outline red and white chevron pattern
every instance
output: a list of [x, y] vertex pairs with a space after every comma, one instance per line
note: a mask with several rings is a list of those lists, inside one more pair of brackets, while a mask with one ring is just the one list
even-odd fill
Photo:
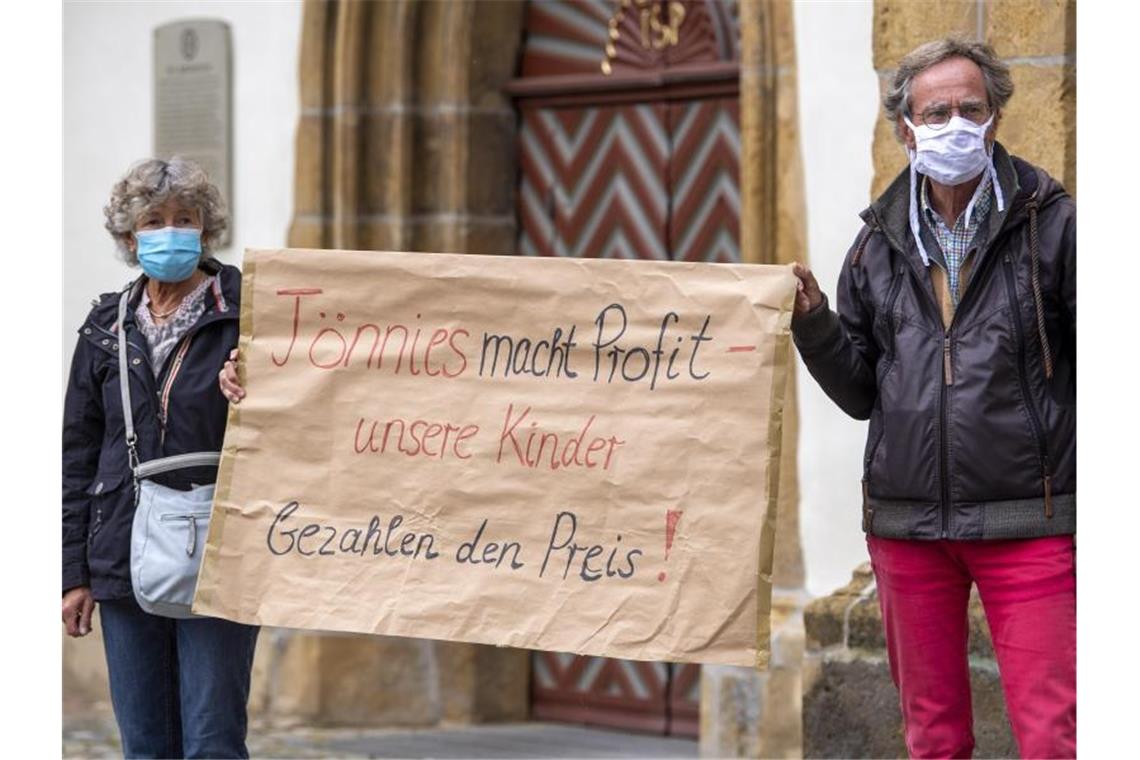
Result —
[[534, 717], [543, 720], [563, 720], [678, 735], [696, 736], [699, 729], [699, 701], [700, 665], [621, 660], [551, 652], [535, 652], [532, 658], [532, 684]]
[[665, 104], [659, 103], [617, 107], [524, 109], [520, 140], [521, 183], [519, 192], [520, 228], [519, 251], [526, 255], [739, 262], [739, 173], [740, 143], [737, 100], [731, 98]]
[[522, 170], [519, 197], [521, 228], [519, 248], [523, 254], [571, 257], [668, 259], [665, 235], [668, 207], [666, 183], [669, 137], [664, 125], [665, 107], [661, 103], [631, 106], [525, 110], [522, 117], [520, 162]]
[[738, 100], [734, 98], [670, 103], [670, 122], [675, 125], [671, 134], [671, 153], [669, 167], [670, 208], [668, 237], [671, 259], [688, 261], [739, 262], [740, 198], [739, 181], [740, 141]]

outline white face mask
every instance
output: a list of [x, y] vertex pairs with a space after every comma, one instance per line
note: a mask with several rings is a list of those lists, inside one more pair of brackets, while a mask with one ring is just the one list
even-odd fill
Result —
[[937, 130], [925, 125], [917, 126], [904, 116], [904, 121], [915, 134], [916, 150], [907, 149], [910, 165], [909, 223], [921, 259], [927, 267], [930, 262], [920, 232], [917, 195], [917, 174], [922, 173], [941, 185], [951, 186], [961, 184], [976, 177], [988, 168], [990, 172], [998, 212], [1004, 211], [1004, 198], [992, 157], [985, 145], [985, 136], [994, 117], [979, 125], [958, 116], [953, 116], [947, 124]]
[[959, 116], [953, 116], [947, 124], [938, 129], [925, 125], [917, 126], [904, 116], [905, 122], [915, 134], [916, 150], [907, 151], [914, 169], [942, 185], [953, 186], [972, 180], [984, 170], [990, 159], [985, 142], [985, 135], [993, 120], [993, 116], [983, 124], [979, 125]]

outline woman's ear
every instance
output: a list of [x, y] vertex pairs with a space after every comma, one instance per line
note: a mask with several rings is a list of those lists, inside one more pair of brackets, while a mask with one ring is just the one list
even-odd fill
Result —
[[137, 239], [133, 233], [127, 233], [126, 245], [131, 254], [135, 254], [137, 251]]

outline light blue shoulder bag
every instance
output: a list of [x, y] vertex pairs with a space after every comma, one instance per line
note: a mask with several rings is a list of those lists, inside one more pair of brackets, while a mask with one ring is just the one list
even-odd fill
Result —
[[124, 321], [131, 291], [129, 287], [120, 298], [118, 313], [118, 357], [121, 395], [129, 459], [134, 481], [136, 509], [133, 520], [131, 542], [131, 577], [135, 597], [142, 609], [149, 613], [172, 618], [198, 617], [190, 611], [207, 534], [215, 484], [198, 486], [188, 491], [180, 491], [153, 482], [148, 478], [161, 473], [183, 468], [218, 465], [220, 452], [187, 453], [139, 463], [130, 396]]

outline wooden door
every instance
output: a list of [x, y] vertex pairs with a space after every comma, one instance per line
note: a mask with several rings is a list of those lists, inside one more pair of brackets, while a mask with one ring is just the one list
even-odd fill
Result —
[[[519, 111], [518, 253], [528, 255], [739, 262], [739, 64], [735, 3], [724, 0], [546, 0], [529, 3], [521, 75], [508, 88]], [[629, 661], [536, 651], [532, 658], [532, 710], [534, 717], [677, 735], [698, 735], [700, 667], [692, 664]]]

